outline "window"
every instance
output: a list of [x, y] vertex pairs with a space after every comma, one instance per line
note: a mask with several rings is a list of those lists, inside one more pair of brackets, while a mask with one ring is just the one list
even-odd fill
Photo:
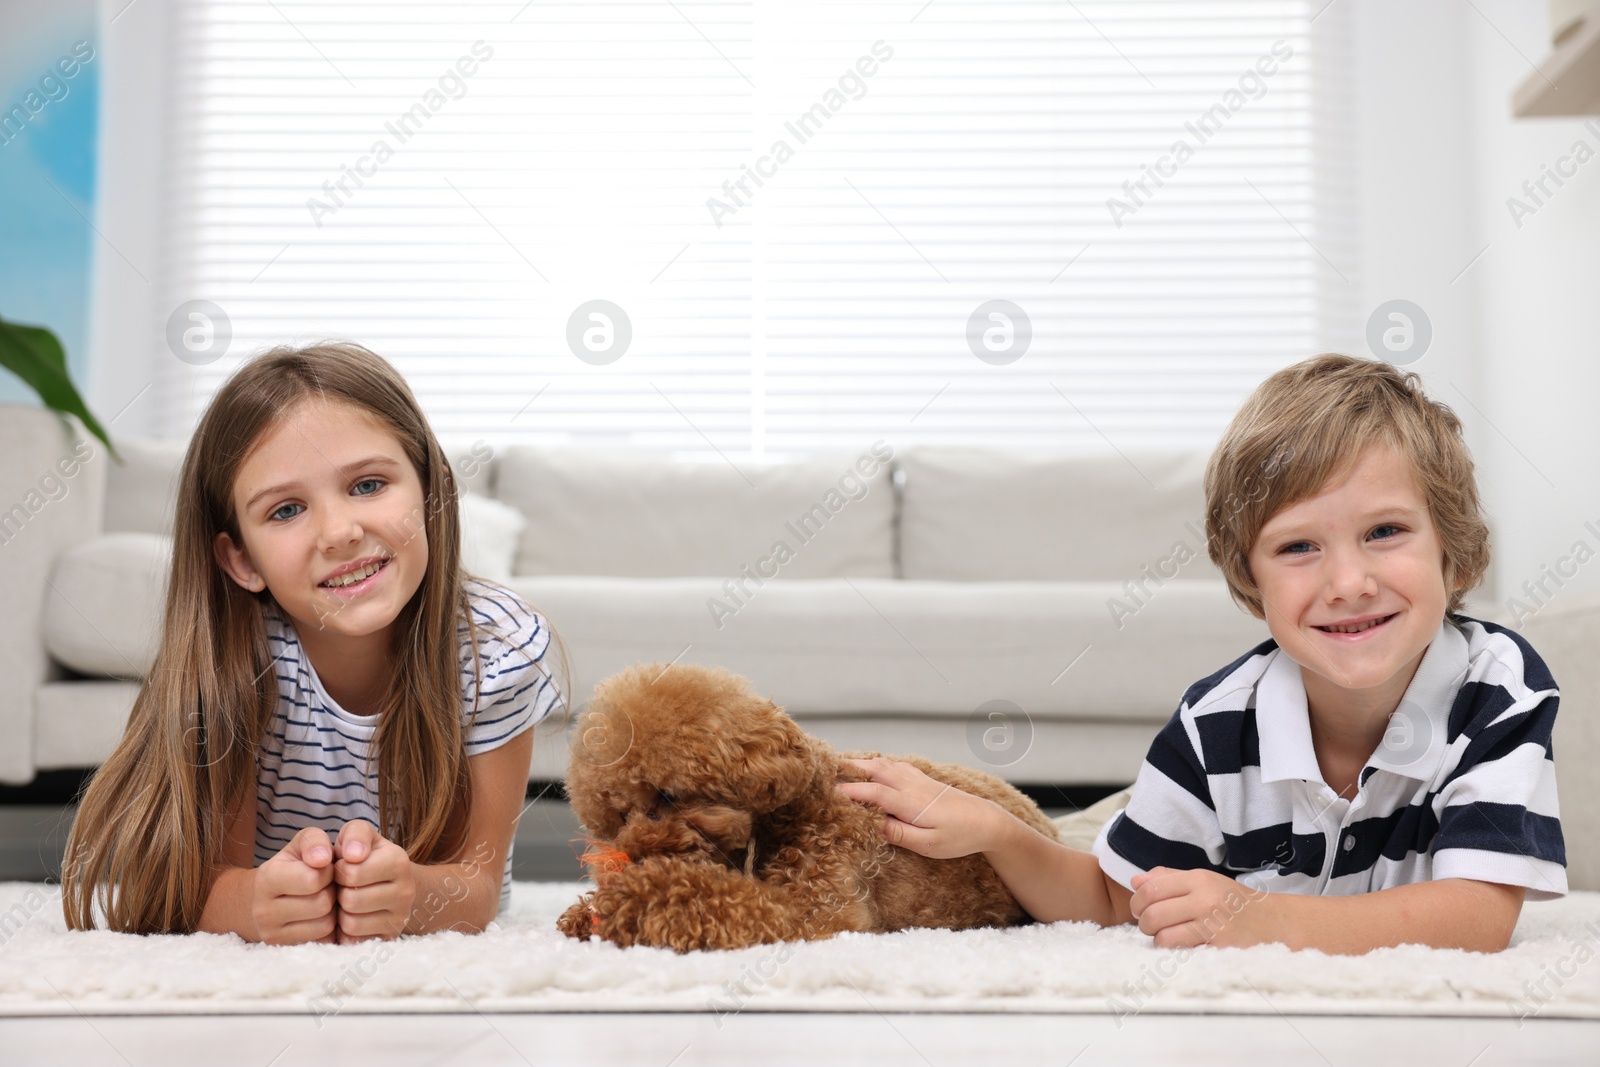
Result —
[[[191, 332], [195, 367], [167, 357], [168, 336], [156, 337], [162, 422], [186, 427], [239, 357], [273, 343], [337, 336], [364, 342], [402, 368], [440, 432], [521, 441], [757, 456], [858, 447], [875, 439], [1039, 448], [1209, 446], [1247, 390], [1273, 369], [1356, 336], [1351, 187], [1341, 13], [1311, 2], [791, 2], [355, 3], [215, 1], [184, 5], [176, 17], [167, 240], [154, 319]], [[233, 333], [226, 355], [205, 363], [208, 320], [187, 318], [195, 299], [220, 307]]]

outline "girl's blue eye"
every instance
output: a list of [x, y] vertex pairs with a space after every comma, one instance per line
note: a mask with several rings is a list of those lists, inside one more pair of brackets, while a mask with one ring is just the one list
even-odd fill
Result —
[[1284, 546], [1280, 549], [1280, 553], [1297, 554], [1303, 554], [1312, 550], [1312, 546], [1309, 542], [1301, 541], [1291, 543]]
[[298, 504], [284, 504], [270, 514], [269, 518], [273, 520], [284, 521], [292, 518], [299, 513], [296, 509], [303, 510], [303, 506]]
[[1375, 528], [1369, 536], [1375, 539], [1386, 539], [1394, 536], [1401, 532], [1401, 528], [1394, 524], [1384, 524]]
[[382, 487], [384, 483], [380, 479], [370, 478], [358, 482], [353, 489], [354, 495], [370, 495]]

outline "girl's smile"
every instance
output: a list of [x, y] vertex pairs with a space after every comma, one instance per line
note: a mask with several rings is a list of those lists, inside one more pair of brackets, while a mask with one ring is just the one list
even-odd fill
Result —
[[320, 587], [334, 592], [339, 595], [355, 596], [369, 589], [380, 573], [384, 571], [389, 561], [389, 556], [374, 556], [357, 560], [336, 569], [330, 576], [319, 583]]

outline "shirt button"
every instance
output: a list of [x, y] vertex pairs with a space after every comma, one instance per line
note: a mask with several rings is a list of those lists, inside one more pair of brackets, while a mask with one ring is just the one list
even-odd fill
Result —
[[1352, 833], [1344, 838], [1343, 849], [1348, 852], [1354, 849], [1356, 842]]

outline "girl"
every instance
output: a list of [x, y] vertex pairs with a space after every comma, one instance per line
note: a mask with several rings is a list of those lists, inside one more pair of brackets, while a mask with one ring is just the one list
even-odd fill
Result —
[[562, 703], [559, 688], [542, 661], [553, 636], [546, 622], [516, 596], [461, 574], [456, 486], [448, 463], [406, 383], [386, 361], [356, 344], [325, 344], [269, 352], [247, 363], [217, 392], [190, 443], [181, 473], [163, 637], [121, 742], [86, 790], [68, 841], [62, 902], [70, 928], [93, 928], [97, 910], [111, 929], [127, 932], [227, 932], [270, 943], [354, 941], [450, 928], [481, 931], [508, 897], [512, 843], [531, 760], [533, 725]]

